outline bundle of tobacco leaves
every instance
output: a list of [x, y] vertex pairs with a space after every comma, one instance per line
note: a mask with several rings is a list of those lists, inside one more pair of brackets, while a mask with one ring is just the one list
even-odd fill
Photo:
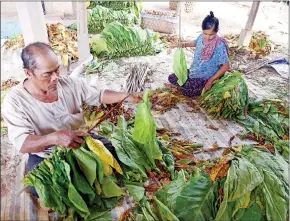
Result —
[[273, 43], [271, 41], [267, 35], [263, 32], [260, 31], [258, 32], [253, 33], [253, 35], [249, 45], [249, 49], [251, 52], [251, 58], [257, 59], [258, 58], [262, 58], [268, 55], [273, 51], [274, 47]]
[[221, 79], [217, 80], [209, 91], [202, 93], [200, 103], [201, 107], [205, 108], [207, 112], [217, 118], [235, 118], [239, 116], [243, 116], [247, 107], [248, 103], [248, 89], [246, 84], [240, 72], [233, 72], [231, 73], [226, 73]]
[[288, 140], [289, 138], [289, 107], [287, 103], [281, 100], [277, 99], [267, 99], [259, 101], [254, 101], [250, 102], [248, 107], [247, 114], [246, 118], [238, 118], [236, 121], [245, 127], [246, 131], [244, 135], [248, 138], [252, 137], [260, 143], [262, 144], [266, 142], [269, 142], [273, 144], [281, 139]]
[[108, 220], [113, 220], [108, 210], [118, 205], [117, 199], [126, 193], [117, 184], [117, 180], [112, 172], [114, 168], [118, 173], [123, 174], [123, 171], [117, 161], [101, 142], [90, 137], [85, 137], [86, 143], [82, 145], [80, 149], [72, 149], [56, 147], [50, 158], [46, 159], [24, 177], [23, 183], [30, 186], [34, 186], [44, 206], [58, 212], [62, 217], [75, 220], [91, 220], [98, 217]]
[[[91, 34], [97, 34], [102, 32], [105, 27], [105, 25], [115, 21], [117, 21], [126, 26], [134, 25], [138, 20], [136, 17], [134, 12], [122, 11], [115, 11], [111, 9], [100, 6], [96, 6], [92, 9], [89, 9], [87, 14], [88, 26], [88, 32]], [[75, 23], [71, 25], [68, 27], [75, 30], [77, 30], [77, 26]]]
[[123, 26], [120, 22], [112, 22], [114, 23], [107, 24], [101, 34], [95, 37], [90, 40], [90, 45], [91, 53], [97, 57], [108, 58], [112, 58], [134, 56], [138, 56], [155, 55], [163, 50], [163, 44], [156, 33], [139, 27], [127, 27]]
[[288, 168], [289, 164], [277, 153], [272, 153], [266, 149], [261, 149], [251, 146], [242, 146], [239, 148], [234, 148], [226, 155], [222, 157], [211, 166], [197, 166], [193, 172], [189, 173], [184, 170], [176, 171], [176, 177], [168, 184], [158, 189], [152, 200], [145, 197], [139, 201], [135, 208], [127, 213], [123, 220], [137, 220], [148, 219], [156, 221], [161, 220], [173, 220], [177, 221], [196, 220], [280, 220], [286, 220], [289, 214], [288, 205], [289, 201]]

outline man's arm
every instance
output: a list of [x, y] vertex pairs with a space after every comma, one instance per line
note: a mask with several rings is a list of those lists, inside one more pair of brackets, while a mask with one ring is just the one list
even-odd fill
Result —
[[25, 153], [34, 153], [41, 152], [47, 148], [51, 146], [58, 145], [64, 146], [64, 147], [76, 149], [80, 147], [80, 145], [85, 142], [84, 141], [80, 136], [89, 136], [89, 134], [85, 132], [81, 131], [79, 131], [61, 130], [47, 135], [42, 136], [32, 135], [28, 135], [23, 144], [20, 150], [20, 152]]
[[214, 83], [214, 81], [218, 79], [222, 76], [228, 71], [230, 67], [229, 63], [224, 63], [226, 64], [223, 64], [220, 68], [207, 82], [205, 86], [205, 91], [207, 91], [211, 88], [213, 83]]
[[125, 101], [131, 102], [135, 102], [136, 103], [142, 100], [141, 97], [141, 93], [130, 93], [132, 94], [121, 92], [117, 92], [109, 90], [105, 90], [101, 99], [101, 103], [104, 104], [112, 104], [117, 103], [121, 101], [125, 98], [127, 99]]

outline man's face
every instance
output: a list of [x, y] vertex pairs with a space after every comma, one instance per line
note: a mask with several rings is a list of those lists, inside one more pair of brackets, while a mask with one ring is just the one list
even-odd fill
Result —
[[58, 80], [60, 73], [60, 69], [59, 71], [60, 66], [56, 55], [52, 53], [48, 53], [45, 55], [40, 55], [40, 56], [36, 58], [36, 67], [33, 72], [34, 73], [29, 73], [30, 78], [36, 87], [44, 91], [51, 92], [57, 90], [57, 86]]
[[210, 28], [212, 29], [207, 30], [203, 30], [203, 33], [204, 39], [208, 40], [212, 40], [216, 35], [217, 34], [214, 30], [214, 27]]

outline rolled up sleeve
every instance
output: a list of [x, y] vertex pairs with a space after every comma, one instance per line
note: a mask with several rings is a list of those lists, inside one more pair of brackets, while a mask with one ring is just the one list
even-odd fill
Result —
[[35, 133], [34, 129], [32, 125], [28, 120], [21, 107], [17, 104], [16, 100], [9, 98], [5, 99], [4, 100], [1, 108], [2, 116], [7, 125], [8, 131], [8, 137], [10, 141], [17, 150], [20, 151], [21, 147], [22, 147], [24, 142], [29, 135], [34, 135]]

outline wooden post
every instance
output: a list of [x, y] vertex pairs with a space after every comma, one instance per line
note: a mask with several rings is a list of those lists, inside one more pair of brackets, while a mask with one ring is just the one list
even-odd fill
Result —
[[78, 42], [79, 62], [82, 62], [87, 59], [90, 55], [89, 43], [89, 39], [87, 23], [87, 12], [86, 5], [85, 1], [78, 1], [77, 4], [77, 26]]
[[251, 42], [252, 32], [252, 28], [254, 24], [255, 19], [259, 8], [260, 2], [261, 1], [256, 1], [252, 3], [252, 5], [251, 10], [246, 24], [245, 29], [242, 29], [239, 39], [239, 43], [244, 46], [249, 46], [250, 40]]
[[37, 2], [17, 2], [16, 4], [20, 23], [24, 38], [25, 45], [27, 45], [31, 43], [39, 41], [40, 42], [49, 43], [48, 38], [47, 30], [44, 16], [41, 2], [39, 1]]

